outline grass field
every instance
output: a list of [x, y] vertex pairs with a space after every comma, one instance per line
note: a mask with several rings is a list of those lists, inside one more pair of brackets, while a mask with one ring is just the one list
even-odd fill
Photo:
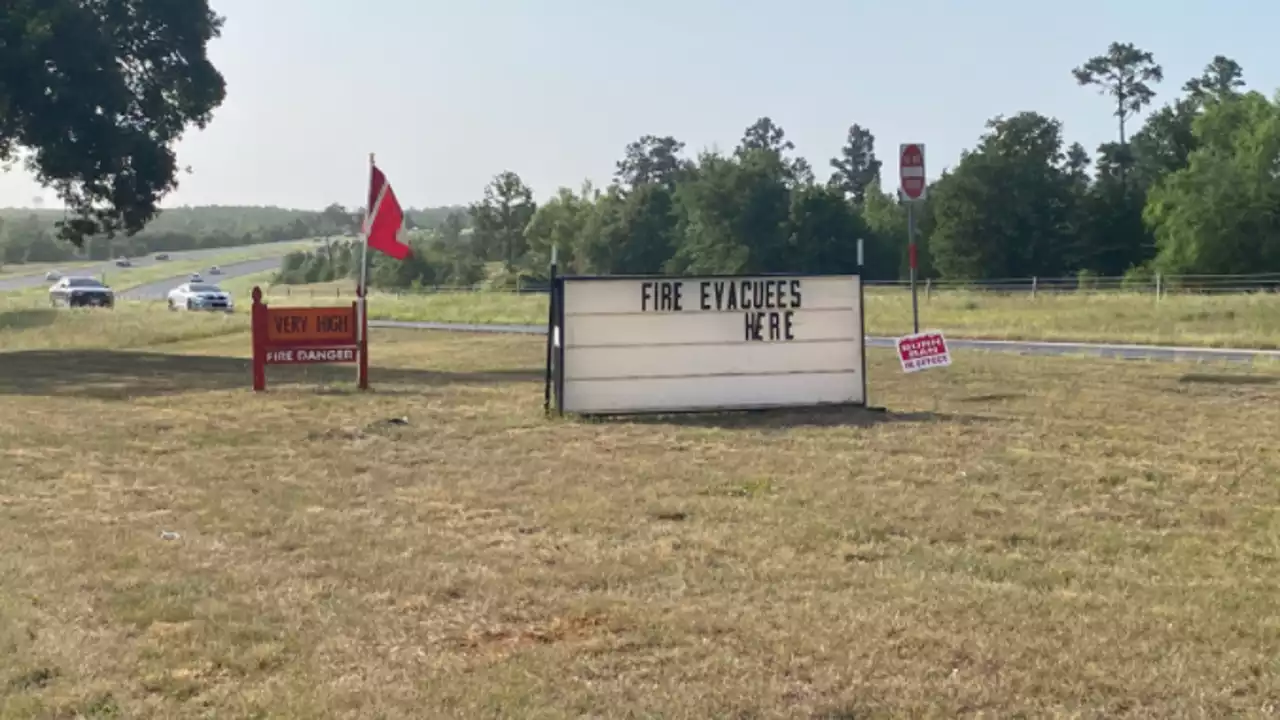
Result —
[[[1153, 296], [1134, 294], [1042, 294], [1037, 297], [954, 291], [934, 294], [928, 301], [921, 295], [920, 312], [922, 329], [940, 329], [960, 338], [1083, 341], [1280, 349], [1280, 294], [1247, 294], [1212, 296], [1169, 295], [1158, 303]], [[370, 298], [370, 317], [383, 319], [476, 323], [545, 324], [547, 299], [544, 294], [464, 293], [381, 295]], [[866, 293], [867, 332], [876, 335], [901, 335], [910, 331], [912, 324], [910, 294], [904, 291], [873, 288]], [[313, 295], [327, 301], [336, 288], [349, 295], [351, 282], [292, 287], [276, 286], [269, 293], [274, 302], [308, 303]]]
[[903, 377], [888, 354], [871, 354], [871, 398], [891, 413], [807, 412], [596, 422], [542, 418], [541, 343], [533, 338], [380, 331], [373, 333], [372, 394], [350, 391], [351, 367], [271, 369], [272, 393], [250, 393], [244, 320], [129, 308], [110, 313], [0, 313], [0, 547], [0, 718], [331, 717], [788, 717], [1015, 716], [1269, 717], [1280, 711], [1280, 575], [1280, 445], [1280, 370], [959, 353], [951, 369]]

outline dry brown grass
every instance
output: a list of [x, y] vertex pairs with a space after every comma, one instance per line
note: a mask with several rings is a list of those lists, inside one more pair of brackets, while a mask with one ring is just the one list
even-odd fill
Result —
[[885, 354], [872, 355], [872, 398], [892, 413], [825, 412], [600, 422], [548, 421], [541, 416], [540, 344], [535, 338], [376, 332], [372, 394], [349, 392], [349, 367], [271, 373], [276, 391], [251, 394], [244, 334], [183, 341], [156, 353], [105, 348], [0, 353], [0, 687], [0, 717], [651, 717], [1124, 716], [1268, 716], [1280, 708], [1278, 579], [1280, 486], [1280, 374], [1273, 368], [1238, 369], [962, 353], [952, 369], [902, 377]]

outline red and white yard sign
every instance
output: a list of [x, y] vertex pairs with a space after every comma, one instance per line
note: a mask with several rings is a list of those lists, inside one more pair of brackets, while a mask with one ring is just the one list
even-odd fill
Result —
[[951, 359], [945, 339], [941, 332], [934, 331], [905, 336], [898, 339], [896, 344], [903, 371], [909, 373], [935, 367], [943, 367], [951, 365]]

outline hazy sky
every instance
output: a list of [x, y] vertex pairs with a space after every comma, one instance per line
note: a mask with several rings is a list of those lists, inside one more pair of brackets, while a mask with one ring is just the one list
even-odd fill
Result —
[[[367, 154], [373, 151], [405, 204], [423, 206], [470, 202], [495, 173], [517, 171], [542, 199], [559, 187], [608, 180], [625, 144], [644, 134], [674, 135], [694, 150], [714, 146], [730, 151], [748, 124], [765, 114], [777, 121], [822, 177], [854, 121], [872, 129], [888, 176], [896, 178], [898, 143], [924, 141], [931, 178], [973, 144], [989, 117], [1031, 109], [1063, 120], [1068, 141], [1078, 140], [1091, 150], [1117, 133], [1108, 103], [1091, 89], [1078, 88], [1069, 71], [1116, 40], [1133, 42], [1153, 52], [1167, 74], [1158, 103], [1168, 100], [1217, 53], [1241, 62], [1250, 87], [1271, 94], [1280, 84], [1280, 4], [1270, 0], [1078, 0], [1069, 3], [1044, 0], [773, 0], [449, 0], [212, 0], [227, 25], [210, 52], [227, 79], [229, 96], [206, 131], [185, 138], [178, 159], [195, 170], [165, 204], [253, 204], [319, 208], [331, 201], [358, 206], [367, 183]], [[30, 205], [37, 194], [55, 207], [53, 191], [41, 191], [21, 169], [0, 174], [0, 205]]]

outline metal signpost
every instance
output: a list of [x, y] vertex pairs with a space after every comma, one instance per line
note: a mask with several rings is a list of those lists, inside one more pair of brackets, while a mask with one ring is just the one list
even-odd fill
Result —
[[921, 143], [910, 143], [900, 145], [900, 193], [907, 205], [910, 279], [913, 313], [913, 332], [919, 334], [919, 321], [917, 283], [918, 270], [915, 219], [915, 205], [926, 197], [925, 146]]

